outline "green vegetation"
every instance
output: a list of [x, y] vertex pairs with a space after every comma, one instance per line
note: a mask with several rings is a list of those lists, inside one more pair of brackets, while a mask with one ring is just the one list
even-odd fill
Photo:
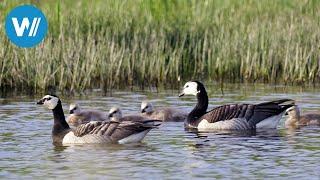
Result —
[[[210, 0], [138, 0], [64, 1], [34, 1], [28, 2], [9, 0], [0, 1], [0, 17], [1, 23], [0, 40], [0, 87], [10, 87], [40, 91], [52, 86], [60, 90], [80, 91], [90, 88], [98, 88], [105, 89], [135, 85], [143, 87], [149, 85], [177, 85], [178, 80], [185, 81], [190, 79], [213, 80], [221, 82], [254, 82], [277, 83], [318, 83], [320, 79], [319, 71], [320, 61], [320, 1], [314, 0]], [[48, 18], [49, 24], [49, 30], [45, 41], [36, 48], [28, 49], [21, 49], [11, 44], [4, 33], [4, 19], [6, 15], [12, 8], [21, 3], [31, 3], [41, 8]]]

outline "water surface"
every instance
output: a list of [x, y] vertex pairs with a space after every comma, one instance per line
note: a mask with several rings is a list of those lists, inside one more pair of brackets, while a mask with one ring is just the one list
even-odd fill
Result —
[[[27, 96], [13, 96], [0, 99], [0, 178], [76, 178], [121, 179], [125, 178], [154, 179], [229, 178], [236, 179], [243, 178], [258, 179], [267, 178], [286, 179], [290, 178], [309, 179], [320, 179], [320, 127], [308, 127], [295, 130], [287, 130], [283, 128], [283, 120], [280, 124], [278, 130], [268, 131], [261, 131], [243, 134], [226, 132], [194, 133], [184, 131], [183, 123], [166, 123], [158, 129], [151, 131], [146, 137], [142, 143], [127, 145], [83, 145], [60, 147], [53, 146], [51, 142], [51, 128], [53, 121], [52, 113], [40, 106], [36, 106], [34, 102], [42, 96], [31, 97]], [[254, 103], [286, 97], [296, 99], [303, 111], [320, 111], [320, 96], [317, 89], [311, 88], [272, 86], [263, 85], [255, 86], [233, 85], [225, 86], [222, 93], [219, 86], [213, 85], [208, 87], [210, 108], [227, 103], [241, 103], [245, 102]], [[66, 114], [69, 103], [76, 100], [84, 109], [91, 108], [102, 110], [106, 110], [115, 105], [122, 107], [124, 114], [134, 113], [138, 111], [140, 102], [147, 99], [151, 100], [156, 107], [171, 106], [186, 111], [190, 111], [196, 102], [195, 97], [185, 97], [181, 99], [177, 98], [178, 91], [170, 90], [158, 93], [152, 92], [130, 92], [122, 91], [104, 95], [97, 93], [90, 93], [80, 97], [61, 97]]]

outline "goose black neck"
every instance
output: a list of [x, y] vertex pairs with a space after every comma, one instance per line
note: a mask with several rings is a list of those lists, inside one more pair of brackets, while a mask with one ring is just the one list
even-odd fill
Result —
[[52, 129], [53, 134], [56, 134], [64, 131], [68, 129], [70, 129], [70, 128], [65, 119], [64, 113], [62, 107], [61, 101], [59, 100], [56, 107], [52, 110], [53, 112], [54, 120], [53, 131]]
[[194, 108], [189, 114], [188, 117], [188, 121], [191, 122], [192, 122], [199, 118], [206, 113], [206, 111], [208, 107], [208, 96], [206, 91], [203, 85], [202, 84], [198, 84], [198, 90], [199, 92], [196, 97], [197, 97], [197, 104]]

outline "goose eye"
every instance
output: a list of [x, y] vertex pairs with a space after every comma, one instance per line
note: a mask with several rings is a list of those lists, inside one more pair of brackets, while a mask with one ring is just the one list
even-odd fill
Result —
[[144, 107], [146, 108], [150, 107], [148, 106]]
[[51, 97], [48, 97], [47, 100], [51, 100]]
[[186, 88], [190, 87], [188, 86], [190, 85], [186, 85]]

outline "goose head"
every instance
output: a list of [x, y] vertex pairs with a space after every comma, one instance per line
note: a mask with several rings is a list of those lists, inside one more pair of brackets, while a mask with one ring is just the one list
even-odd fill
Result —
[[144, 101], [141, 103], [141, 113], [149, 113], [153, 112], [153, 106], [150, 102]]
[[60, 101], [58, 97], [54, 95], [46, 95], [36, 103], [39, 105], [43, 105], [49, 109], [52, 110], [57, 106], [59, 101]]
[[122, 118], [122, 113], [119, 107], [112, 107], [109, 112], [108, 118], [109, 116], [110, 120], [117, 121], [121, 118]]
[[[197, 100], [197, 103], [193, 110], [188, 114], [187, 123], [191, 123], [197, 119], [198, 118], [205, 114], [208, 107], [208, 96], [206, 90], [204, 86], [201, 82], [197, 81], [188, 81], [183, 87], [181, 94], [179, 94], [179, 97], [181, 97], [185, 95], [191, 95], [196, 96]], [[186, 126], [189, 126], [189, 124], [186, 124]]]
[[202, 83], [198, 81], [191, 81], [187, 82], [184, 86], [182, 91], [179, 95], [179, 97], [181, 97], [185, 95], [191, 95], [196, 96], [202, 91], [200, 90], [205, 88], [204, 87]]
[[291, 107], [286, 110], [285, 114], [287, 118], [285, 122], [285, 126], [291, 128], [289, 127], [293, 127], [296, 126], [299, 122], [300, 116], [300, 112], [299, 107], [295, 105]]
[[71, 103], [69, 107], [70, 114], [79, 114], [81, 112], [79, 104], [75, 103]]
[[298, 106], [296, 105], [294, 106], [293, 106], [289, 108], [286, 110], [285, 115], [291, 118], [293, 118], [298, 119], [300, 116], [300, 111]]

